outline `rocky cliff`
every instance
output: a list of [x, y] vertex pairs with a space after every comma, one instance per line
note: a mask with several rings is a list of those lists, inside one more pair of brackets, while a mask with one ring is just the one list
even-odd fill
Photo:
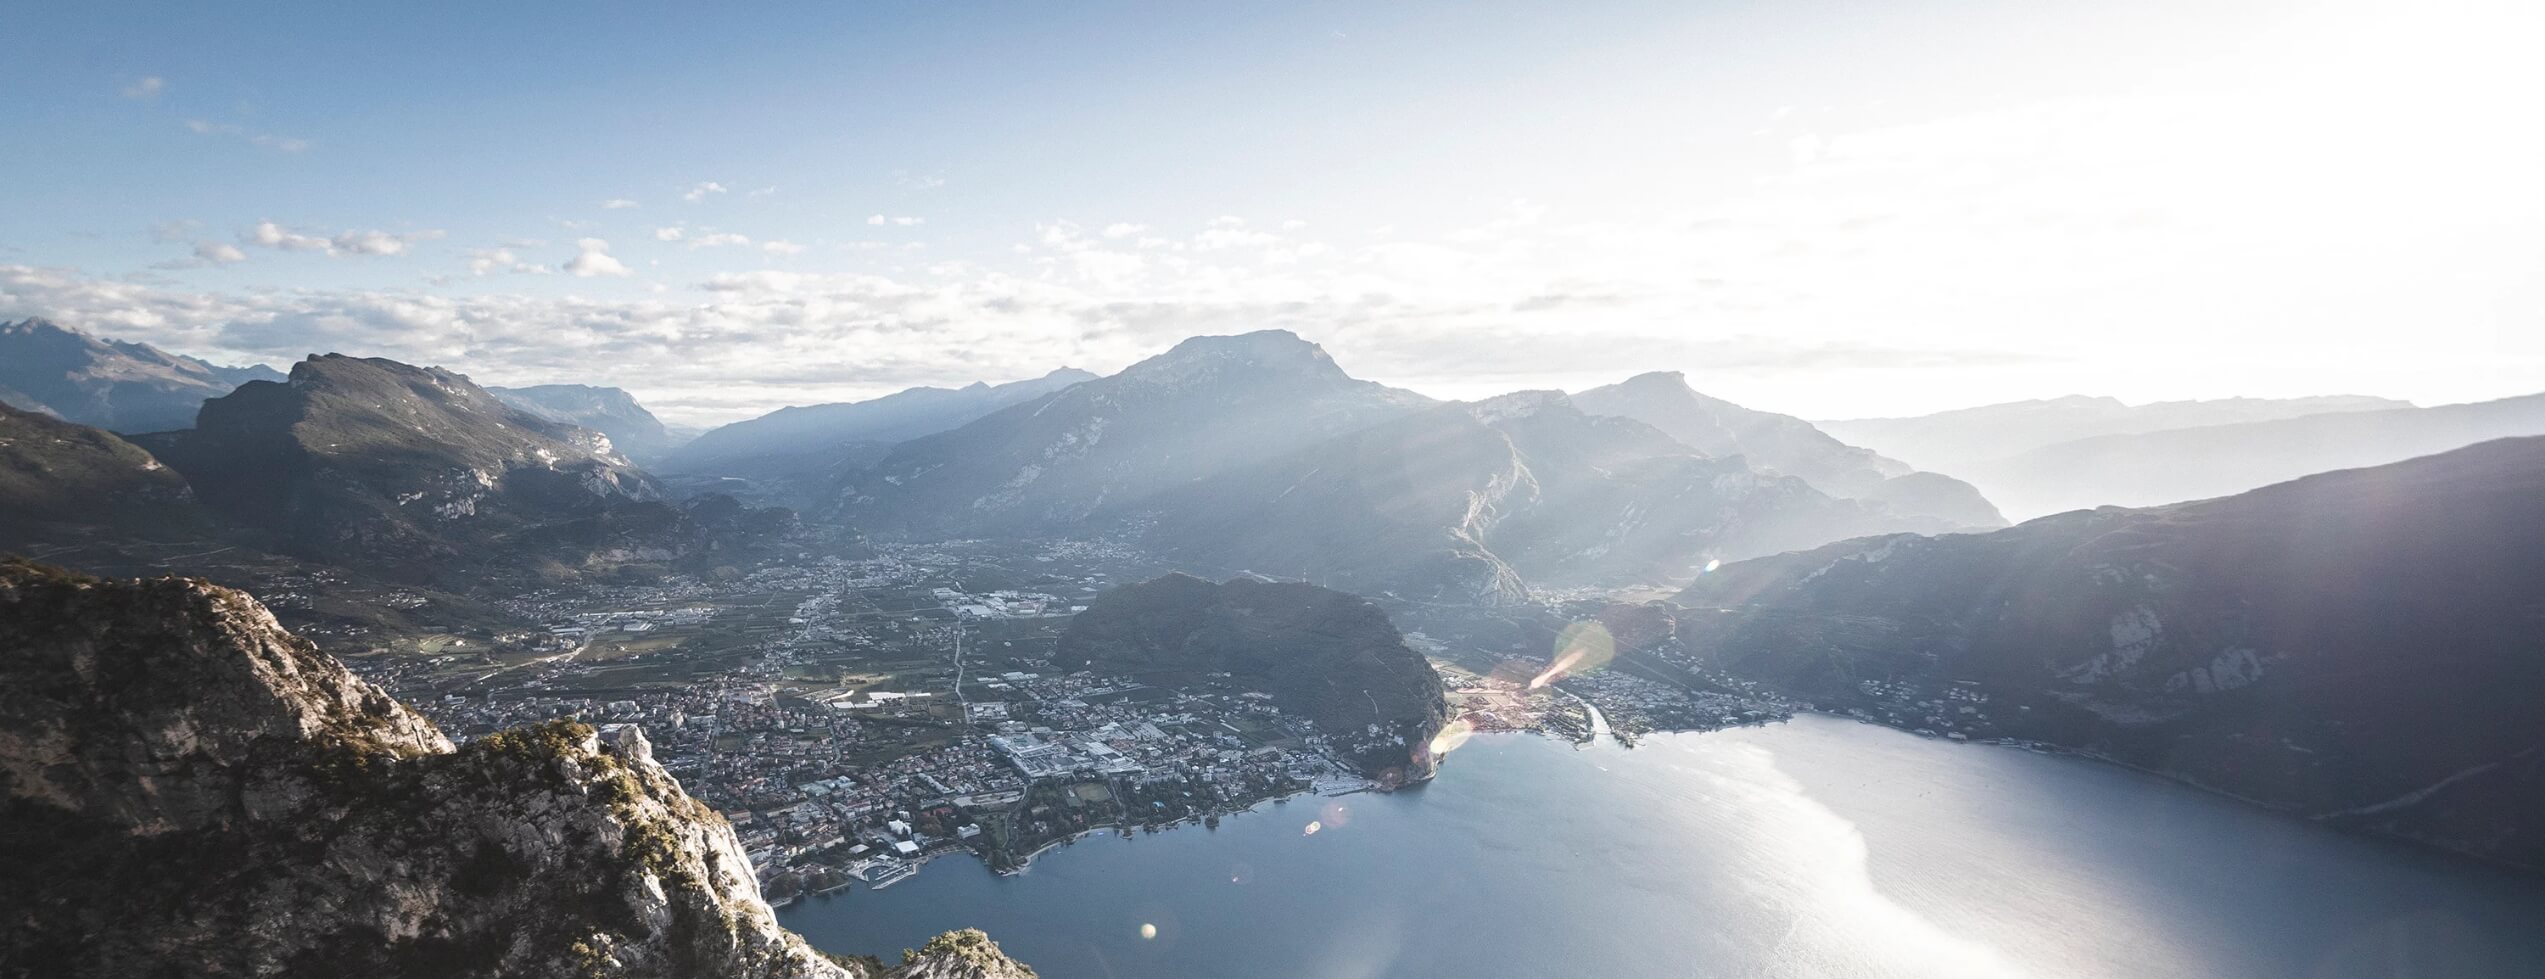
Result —
[[490, 387], [485, 390], [508, 405], [548, 421], [598, 432], [608, 437], [616, 450], [649, 465], [680, 444], [663, 423], [624, 389], [580, 384], [549, 384], [517, 388]]
[[[248, 596], [191, 579], [103, 582], [11, 560], [0, 564], [0, 883], [0, 976], [601, 976], [864, 977], [884, 972], [866, 961], [826, 957], [778, 926], [727, 823], [681, 791], [633, 727], [604, 732], [566, 721], [503, 733], [454, 748], [429, 722], [285, 630]], [[976, 935], [943, 938], [890, 974], [998, 979], [1030, 975]]]

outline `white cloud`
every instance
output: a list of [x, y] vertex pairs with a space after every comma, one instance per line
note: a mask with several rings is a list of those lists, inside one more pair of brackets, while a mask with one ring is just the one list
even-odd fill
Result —
[[271, 221], [263, 221], [254, 226], [242, 239], [246, 242], [257, 246], [281, 250], [327, 252], [333, 249], [327, 238], [292, 232]]
[[776, 255], [796, 255], [806, 250], [804, 246], [790, 241], [782, 240], [771, 240], [762, 243], [760, 247], [766, 253]]
[[297, 153], [309, 149], [313, 144], [305, 139], [253, 132], [235, 123], [217, 123], [201, 119], [185, 120], [184, 125], [188, 130], [201, 135], [214, 135], [241, 139], [253, 145], [288, 153]]
[[573, 276], [586, 278], [603, 276], [622, 277], [632, 274], [626, 266], [608, 253], [609, 244], [604, 240], [596, 238], [584, 238], [577, 242], [578, 254], [564, 264], [563, 269]]
[[247, 257], [242, 250], [232, 244], [210, 241], [199, 241], [193, 246], [192, 255], [201, 261], [217, 265], [226, 265], [245, 261]]
[[1124, 222], [1117, 222], [1107, 225], [1102, 231], [1102, 235], [1107, 238], [1112, 239], [1136, 235], [1149, 230], [1149, 225]]
[[699, 182], [682, 195], [683, 200], [690, 203], [697, 203], [701, 202], [711, 195], [728, 193], [728, 189], [719, 182]]
[[619, 209], [632, 209], [640, 206], [639, 202], [631, 199], [621, 198], [614, 198], [603, 201], [600, 206], [604, 209], [614, 210]]
[[751, 244], [751, 238], [738, 233], [716, 232], [698, 235], [690, 241], [690, 247], [695, 248], [738, 246], [747, 246]]
[[903, 188], [922, 191], [941, 189], [946, 183], [944, 176], [933, 174], [916, 174], [906, 171], [894, 171], [893, 176], [896, 183]]
[[925, 217], [909, 216], [891, 216], [878, 213], [870, 216], [865, 222], [871, 226], [883, 226], [887, 225], [907, 227], [925, 224]]
[[538, 274], [548, 272], [546, 268], [523, 260], [509, 247], [471, 249], [468, 254], [467, 267], [472, 275], [481, 276], [498, 273]]
[[443, 231], [432, 230], [398, 233], [375, 230], [352, 230], [329, 236], [313, 235], [291, 230], [269, 220], [260, 222], [240, 236], [240, 243], [283, 251], [313, 252], [335, 256], [391, 256], [403, 254], [417, 241], [437, 239], [443, 236]]
[[657, 227], [652, 234], [656, 241], [670, 242], [681, 241], [685, 235], [684, 228], [677, 226]]
[[139, 100], [153, 100], [163, 93], [166, 87], [165, 79], [159, 76], [145, 76], [123, 87], [121, 93], [125, 98]]

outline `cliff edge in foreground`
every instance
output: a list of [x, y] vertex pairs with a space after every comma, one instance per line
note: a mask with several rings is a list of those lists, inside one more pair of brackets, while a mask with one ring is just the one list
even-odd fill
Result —
[[827, 957], [777, 925], [730, 827], [656, 765], [641, 732], [556, 721], [454, 747], [425, 719], [280, 626], [247, 595], [187, 578], [109, 583], [13, 560], [0, 560], [0, 976], [366, 976], [959, 977], [997, 979], [1032, 976], [976, 932], [947, 935], [889, 974], [868, 961]]

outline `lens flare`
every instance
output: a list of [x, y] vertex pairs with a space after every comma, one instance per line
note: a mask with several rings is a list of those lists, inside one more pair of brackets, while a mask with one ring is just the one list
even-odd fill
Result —
[[1541, 689], [1567, 675], [1603, 668], [1615, 655], [1615, 642], [1607, 628], [1597, 620], [1582, 620], [1567, 627], [1558, 636], [1555, 655], [1547, 668], [1529, 682], [1528, 690]]
[[1721, 567], [1723, 562], [1719, 559], [1710, 559], [1702, 569], [1703, 573], [1712, 573]]
[[1312, 836], [1318, 833], [1322, 828], [1322, 821], [1312, 820], [1303, 828], [1303, 836]]
[[1145, 940], [1153, 940], [1157, 937], [1158, 931], [1157, 926], [1153, 923], [1143, 923], [1140, 927], [1139, 932], [1141, 937]]
[[1462, 716], [1445, 725], [1431, 740], [1428, 747], [1430, 757], [1436, 760], [1464, 745], [1474, 734], [1475, 726], [1471, 720]]

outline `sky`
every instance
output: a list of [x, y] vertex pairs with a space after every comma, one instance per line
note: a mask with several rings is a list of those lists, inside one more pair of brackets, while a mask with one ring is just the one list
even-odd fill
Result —
[[0, 32], [23, 40], [0, 65], [0, 317], [36, 316], [229, 364], [340, 352], [445, 366], [490, 384], [577, 382], [624, 386], [669, 421], [703, 426], [795, 405], [1079, 368], [1113, 371], [1189, 335], [1284, 327], [1322, 344], [1353, 374], [1447, 398], [1605, 384], [1645, 370], [1682, 370], [1699, 389], [1754, 407], [1818, 418], [1900, 415], [2073, 392], [2147, 400], [2362, 392], [2439, 404], [2545, 391], [2545, 11], [2508, 0], [2073, 0], [1729, 0], [1381, 3], [839, 2], [811, 4], [133, 4], [102, 1], [0, 12]]

